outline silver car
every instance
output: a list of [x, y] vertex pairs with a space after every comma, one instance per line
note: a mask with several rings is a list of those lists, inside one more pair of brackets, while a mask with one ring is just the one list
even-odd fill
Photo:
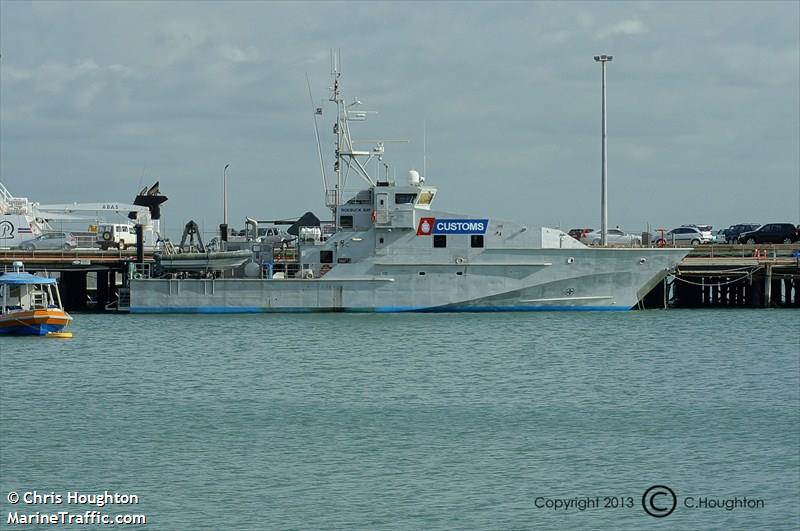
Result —
[[[618, 228], [614, 228], [606, 230], [606, 244], [641, 246], [641, 236], [627, 233]], [[594, 230], [596, 231], [589, 232], [581, 236], [580, 241], [586, 245], [599, 245], [601, 241], [601, 230]]]
[[671, 230], [662, 236], [659, 232], [655, 235], [653, 240], [659, 245], [669, 244], [674, 245], [698, 245], [711, 242], [712, 238], [710, 232], [705, 232], [695, 227], [682, 226]]
[[31, 240], [25, 241], [20, 245], [21, 249], [29, 251], [47, 249], [55, 249], [70, 250], [76, 248], [78, 245], [77, 239], [70, 233], [60, 232], [49, 232], [41, 235]]
[[712, 226], [708, 225], [686, 224], [681, 227], [690, 227], [698, 229], [701, 233], [703, 237], [702, 240], [704, 241], [701, 243], [716, 243], [716, 238], [712, 231]]

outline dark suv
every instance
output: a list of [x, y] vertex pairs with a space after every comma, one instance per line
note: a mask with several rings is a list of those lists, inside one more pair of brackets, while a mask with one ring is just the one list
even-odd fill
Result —
[[787, 223], [770, 223], [762, 226], [756, 230], [742, 233], [738, 239], [739, 243], [755, 244], [766, 243], [783, 243], [788, 244], [799, 240], [797, 228], [793, 224]]
[[725, 239], [726, 243], [736, 243], [738, 239], [743, 233], [757, 230], [760, 226], [759, 224], [749, 223], [751, 224], [746, 223], [744, 224], [740, 224], [734, 225], [727, 229], [725, 233]]

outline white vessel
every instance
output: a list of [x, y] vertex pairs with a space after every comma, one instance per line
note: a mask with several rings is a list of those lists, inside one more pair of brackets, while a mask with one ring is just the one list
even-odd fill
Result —
[[23, 242], [37, 237], [50, 228], [46, 221], [40, 217], [36, 204], [23, 197], [14, 197], [1, 182], [0, 185], [0, 248], [12, 248], [17, 247]]
[[[350, 135], [350, 122], [365, 120], [366, 113], [356, 110], [360, 101], [346, 106], [341, 90], [339, 69], [334, 67], [331, 100], [336, 106], [336, 148], [334, 170], [337, 183], [325, 192], [335, 221], [332, 233], [319, 226], [299, 227], [292, 245], [267, 250], [252, 248], [260, 278], [147, 278], [130, 280], [130, 312], [233, 312], [354, 311], [379, 312], [418, 311], [623, 310], [631, 309], [678, 264], [690, 249], [620, 248], [587, 247], [559, 230], [436, 210], [432, 205], [440, 192], [415, 171], [409, 172], [407, 182], [397, 184], [387, 175], [374, 177], [367, 170], [371, 161], [384, 159], [384, 142], [379, 142], [370, 150], [357, 150]], [[342, 182], [348, 173], [358, 175], [366, 182], [364, 189], [346, 197]]]

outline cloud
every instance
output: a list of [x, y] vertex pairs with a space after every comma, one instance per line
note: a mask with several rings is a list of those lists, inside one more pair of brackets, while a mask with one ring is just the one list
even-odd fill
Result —
[[[95, 196], [121, 197], [111, 173], [138, 184], [144, 166], [163, 179], [161, 188], [171, 196], [166, 212], [178, 236], [187, 218], [218, 222], [218, 181], [225, 163], [234, 162], [236, 188], [231, 194], [231, 212], [282, 216], [312, 210], [325, 214], [323, 196], [316, 188], [320, 173], [304, 75], [310, 74], [314, 104], [328, 100], [330, 48], [342, 50], [346, 99], [357, 96], [380, 114], [353, 129], [357, 138], [404, 138], [412, 142], [388, 146], [386, 159], [400, 174], [422, 163], [422, 121], [427, 120], [429, 182], [442, 186], [441, 208], [472, 211], [532, 222], [583, 225], [599, 214], [599, 86], [592, 54], [607, 51], [622, 59], [609, 77], [610, 193], [614, 222], [632, 228], [648, 222], [670, 225], [698, 218], [717, 225], [734, 223], [744, 208], [758, 221], [798, 218], [800, 35], [798, 4], [763, 3], [503, 3], [503, 10], [489, 3], [429, 3], [424, 10], [409, 10], [403, 2], [374, 4], [245, 2], [240, 4], [116, 2], [35, 4], [1, 1], [0, 180], [49, 203], [80, 199], [63, 185], [69, 177]], [[754, 174], [769, 185], [744, 196], [713, 202], [720, 188], [749, 182]], [[503, 188], [532, 191], [482, 200], [487, 175], [502, 175]], [[321, 133], [327, 171], [334, 146], [330, 109], [326, 107]], [[349, 25], [360, 30], [346, 33], [331, 23], [347, 7]], [[697, 193], [689, 202], [679, 192], [690, 184]], [[660, 199], [641, 209], [642, 200], [654, 192]], [[563, 196], [575, 188], [567, 210]], [[282, 194], [264, 193], [279, 186]]]
[[617, 35], [639, 35], [647, 32], [648, 30], [644, 24], [639, 19], [628, 19], [609, 26], [597, 33], [597, 39], [603, 39]]
[[188, 20], [175, 20], [166, 22], [162, 27], [158, 29], [155, 38], [155, 43], [157, 47], [157, 54], [151, 59], [157, 67], [169, 67], [186, 60], [207, 44], [209, 37], [209, 31], [204, 23]]
[[108, 66], [100, 66], [93, 58], [86, 58], [73, 63], [49, 62], [29, 68], [23, 68], [7, 67], [3, 69], [0, 78], [5, 82], [28, 82], [27, 88], [46, 93], [55, 94], [74, 89], [73, 83], [83, 80], [91, 80], [111, 76], [119, 76], [126, 77], [132, 75], [132, 70], [122, 65], [116, 64]]
[[249, 47], [245, 49], [230, 45], [222, 45], [219, 49], [219, 55], [225, 60], [234, 63], [246, 63], [259, 61], [260, 56], [258, 50], [254, 47]]

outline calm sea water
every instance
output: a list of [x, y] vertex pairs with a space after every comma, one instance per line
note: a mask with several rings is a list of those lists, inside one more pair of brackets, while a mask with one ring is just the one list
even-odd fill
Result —
[[[102, 512], [146, 514], [148, 530], [249, 529], [797, 529], [800, 525], [800, 312], [791, 310], [669, 311], [616, 313], [172, 316], [76, 315], [73, 340], [0, 337], [0, 506], [5, 529], [9, 511], [82, 513], [94, 506], [9, 504], [8, 492], [125, 492], [139, 495], [139, 505], [103, 507]], [[666, 518], [654, 518], [643, 511], [641, 496], [652, 485], [669, 486], [677, 495], [677, 508]], [[764, 508], [687, 508], [688, 497], [761, 499]], [[599, 508], [560, 510], [536, 507], [547, 499], [601, 497]], [[607, 497], [621, 498], [620, 507], [605, 507]], [[663, 495], [653, 501], [658, 509], [670, 500]]]

